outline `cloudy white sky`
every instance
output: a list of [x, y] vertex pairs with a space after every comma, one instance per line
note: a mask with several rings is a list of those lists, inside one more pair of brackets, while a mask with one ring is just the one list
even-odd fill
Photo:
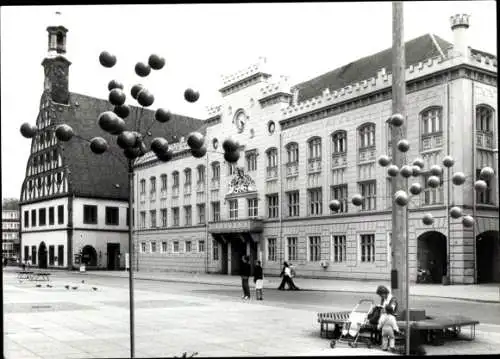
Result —
[[[10, 6], [0, 8], [1, 40], [1, 131], [2, 198], [19, 197], [31, 143], [20, 135], [19, 128], [23, 122], [35, 123], [43, 87], [43, 73], [41, 63], [47, 52], [47, 36], [46, 27], [53, 24], [54, 13], [60, 10], [65, 25], [69, 30], [67, 40], [68, 57], [71, 62], [69, 83], [70, 91], [107, 99], [107, 82], [115, 78], [123, 82], [128, 89], [137, 82], [145, 84], [156, 96], [155, 104], [150, 108], [165, 107], [177, 113], [206, 119], [205, 107], [219, 102], [220, 74], [227, 74], [256, 62], [259, 56], [267, 57], [269, 65], [279, 74], [289, 75], [293, 83], [301, 82], [360, 58], [390, 47], [392, 42], [391, 2], [350, 3], [295, 3], [166, 5], [54, 6]], [[448, 17], [457, 13], [471, 14], [470, 39], [472, 47], [496, 54], [496, 5], [494, 1], [438, 2], [404, 2], [404, 38], [408, 40], [430, 32], [451, 42], [453, 38]], [[166, 67], [144, 79], [134, 74], [135, 62], [145, 61], [152, 52], [166, 57]], [[116, 55], [118, 60], [115, 67], [106, 69], [99, 65], [98, 56], [104, 49]], [[202, 95], [197, 103], [191, 105], [183, 100], [183, 90], [189, 86], [198, 89]]]

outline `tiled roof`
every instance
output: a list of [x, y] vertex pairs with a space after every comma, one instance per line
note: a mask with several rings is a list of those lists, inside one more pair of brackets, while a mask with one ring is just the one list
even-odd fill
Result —
[[[63, 163], [70, 169], [70, 180], [71, 192], [78, 196], [84, 196], [124, 200], [128, 199], [128, 187], [126, 158], [123, 154], [123, 150], [116, 145], [116, 136], [109, 135], [98, 126], [97, 121], [99, 114], [112, 108], [108, 101], [79, 94], [70, 93], [70, 106], [66, 107], [63, 112], [57, 112], [59, 117], [56, 121], [65, 123], [71, 126], [76, 134], [88, 140], [97, 136], [103, 137], [107, 140], [111, 150], [116, 156], [106, 153], [99, 155], [94, 154], [91, 150], [88, 142], [75, 138], [67, 142], [62, 142], [63, 148]], [[160, 123], [154, 120], [154, 111], [131, 106], [131, 113], [125, 120], [128, 130], [135, 130], [137, 115], [144, 110], [139, 130], [143, 134], [150, 127], [151, 136], [146, 136], [145, 141], [148, 146], [153, 138], [161, 136], [166, 138], [170, 143], [177, 142], [181, 136], [186, 136], [189, 132], [200, 129], [205, 121], [174, 114], [171, 120], [167, 123]]]
[[[321, 95], [326, 88], [334, 91], [354, 83], [368, 79], [375, 76], [380, 69], [385, 68], [388, 74], [392, 72], [392, 49], [390, 48], [369, 56], [360, 59], [307, 81], [301, 83], [294, 86], [298, 91], [298, 103]], [[435, 35], [426, 34], [405, 43], [405, 55], [407, 66], [421, 62], [429, 58], [441, 55], [432, 38], [432, 35], [445, 55], [448, 49], [452, 44]]]

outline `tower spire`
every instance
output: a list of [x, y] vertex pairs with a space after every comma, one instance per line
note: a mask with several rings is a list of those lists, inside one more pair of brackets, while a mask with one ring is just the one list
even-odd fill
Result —
[[48, 57], [63, 56], [66, 54], [66, 35], [68, 30], [63, 24], [62, 18], [62, 14], [60, 11], [56, 11], [53, 16], [51, 20], [52, 24], [47, 27], [48, 35]]

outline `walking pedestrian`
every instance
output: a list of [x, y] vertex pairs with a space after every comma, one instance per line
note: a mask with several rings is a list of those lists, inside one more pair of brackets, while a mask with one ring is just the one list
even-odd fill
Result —
[[295, 290], [299, 290], [299, 289], [295, 284], [293, 280], [293, 279], [296, 275], [295, 267], [291, 262], [289, 265], [290, 270], [290, 274], [289, 278], [290, 288], [288, 289]]
[[249, 262], [249, 257], [245, 255], [245, 256], [242, 257], [241, 270], [241, 274], [242, 284], [243, 294], [242, 299], [246, 299], [244, 300], [250, 299], [249, 279], [251, 272], [251, 270]]
[[285, 261], [284, 264], [283, 269], [280, 275], [283, 278], [281, 283], [278, 288], [278, 290], [283, 290], [285, 289], [285, 285], [287, 285], [289, 290], [299, 290], [299, 289], [294, 283], [292, 277], [292, 269], [290, 265]]
[[259, 300], [263, 300], [263, 269], [261, 265], [261, 261], [257, 261], [254, 270], [254, 280], [256, 292], [256, 299]]
[[285, 272], [287, 267], [288, 269], [288, 264], [286, 261], [283, 263], [283, 267], [282, 270], [280, 274], [280, 277], [282, 277], [282, 280], [278, 288], [278, 290], [284, 290], [285, 288], [285, 284], [286, 286], [287, 282], [289, 287], [289, 283], [287, 277], [286, 275], [285, 277]]

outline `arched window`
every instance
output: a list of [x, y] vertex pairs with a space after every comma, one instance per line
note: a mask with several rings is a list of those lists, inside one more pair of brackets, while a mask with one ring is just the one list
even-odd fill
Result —
[[156, 192], [156, 177], [152, 176], [151, 178], [150, 176], [150, 192], [151, 194], [155, 194]]
[[140, 194], [143, 195], [145, 194], [146, 190], [146, 181], [145, 179], [141, 179], [140, 182]]
[[442, 131], [442, 107], [432, 107], [421, 112], [420, 116], [421, 120], [421, 134], [426, 135], [438, 133]]
[[217, 181], [221, 180], [220, 179], [220, 163], [218, 162], [212, 162], [211, 166], [212, 168], [212, 180]]
[[479, 132], [488, 133], [493, 132], [492, 123], [493, 114], [493, 110], [489, 107], [484, 105], [480, 105], [476, 107], [476, 131]]
[[190, 185], [192, 182], [192, 172], [190, 168], [186, 168], [184, 171], [185, 179], [185, 185]]
[[332, 135], [332, 154], [345, 154], [347, 151], [347, 141], [346, 137], [347, 137], [346, 131], [342, 130], [341, 130], [334, 132]]
[[173, 181], [172, 187], [175, 188], [179, 187], [179, 172], [177, 171], [175, 171], [172, 173], [172, 177]]
[[205, 166], [203, 165], [199, 165], [197, 168], [197, 183], [204, 183], [205, 181]]
[[161, 191], [166, 191], [167, 189], [167, 174], [163, 174], [160, 176], [161, 182]]
[[271, 148], [266, 151], [267, 162], [267, 166], [268, 168], [277, 167], [278, 154], [276, 148]]
[[299, 162], [299, 148], [297, 143], [293, 142], [286, 145], [287, 159], [287, 164], [295, 164]]
[[375, 147], [375, 124], [371, 123], [366, 123], [368, 124], [364, 124], [358, 128], [359, 144], [359, 149], [369, 148], [371, 147]]
[[308, 141], [308, 147], [309, 151], [308, 156], [309, 160], [321, 160], [321, 138], [319, 137], [314, 137]]

